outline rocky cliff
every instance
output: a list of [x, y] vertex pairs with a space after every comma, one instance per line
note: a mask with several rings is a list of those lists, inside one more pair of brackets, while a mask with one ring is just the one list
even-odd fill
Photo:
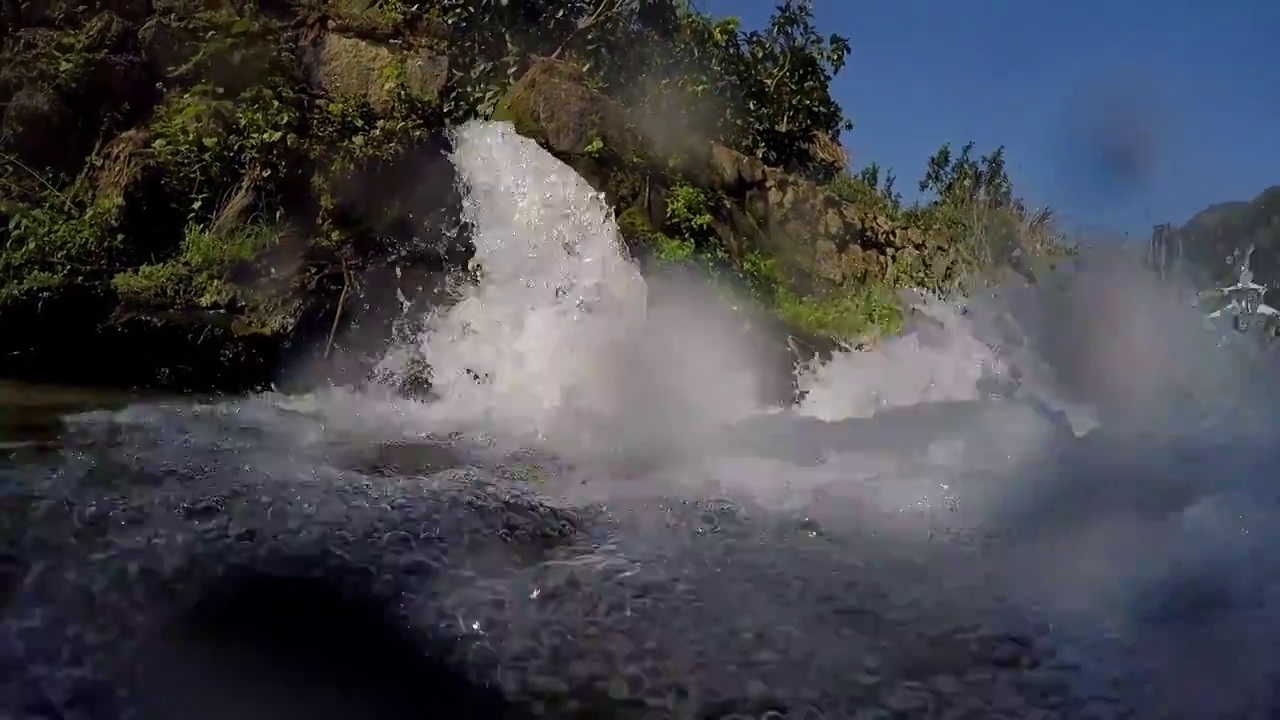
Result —
[[103, 3], [5, 3], [3, 20], [8, 26], [0, 63], [0, 376], [60, 382], [225, 390], [261, 387], [301, 364], [342, 379], [366, 372], [361, 353], [388, 335], [388, 311], [397, 288], [425, 303], [441, 301], [442, 278], [467, 266], [467, 229], [458, 225], [453, 170], [445, 158], [448, 125], [469, 114], [509, 121], [582, 173], [614, 202], [627, 241], [643, 263], [700, 263], [757, 299], [764, 312], [813, 344], [860, 340], [897, 322], [890, 289], [949, 282], [967, 269], [965, 251], [933, 220], [899, 212], [869, 188], [855, 198], [765, 163], [653, 111], [605, 92], [574, 62], [525, 55], [508, 64], [512, 79], [492, 113], [481, 105], [458, 111], [458, 85], [477, 74], [464, 66], [471, 48], [445, 15], [389, 3], [276, 1], [253, 6], [218, 0], [115, 0]]
[[429, 35], [410, 42], [368, 38], [377, 26], [280, 7], [280, 13], [143, 2], [98, 6], [9, 9], [9, 22], [19, 26], [0, 54], [0, 101], [6, 106], [0, 131], [0, 333], [4, 375], [69, 382], [237, 389], [269, 383], [292, 347], [329, 343], [328, 332], [350, 327], [352, 318], [334, 320], [362, 275], [393, 264], [433, 271], [463, 262], [461, 248], [446, 242], [452, 190], [452, 172], [440, 155], [443, 142], [438, 110], [445, 58], [430, 49]]
[[520, 133], [537, 140], [604, 192], [617, 210], [629, 246], [640, 258], [703, 254], [725, 261], [763, 302], [777, 310], [795, 332], [853, 340], [871, 331], [873, 322], [891, 324], [893, 307], [871, 290], [918, 278], [926, 270], [942, 280], [963, 270], [957, 246], [916, 226], [898, 222], [875, 203], [855, 204], [841, 199], [829, 188], [764, 165], [761, 161], [699, 136], [677, 131], [659, 134], [645, 129], [665, 126], [642, 109], [629, 109], [591, 89], [583, 73], [570, 64], [547, 59], [533, 66], [500, 102], [493, 119], [512, 122]]

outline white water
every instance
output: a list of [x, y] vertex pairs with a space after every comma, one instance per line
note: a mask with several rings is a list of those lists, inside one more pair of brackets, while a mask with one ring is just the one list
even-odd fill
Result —
[[433, 389], [440, 398], [423, 412], [430, 426], [481, 430], [517, 444], [533, 443], [569, 456], [634, 450], [672, 443], [740, 418], [758, 407], [752, 361], [722, 328], [717, 328], [692, 305], [664, 313], [662, 302], [650, 302], [646, 283], [621, 246], [611, 210], [589, 184], [539, 147], [502, 124], [471, 125], [459, 133], [453, 161], [465, 186], [464, 219], [474, 226], [475, 262], [484, 277], [480, 284], [446, 311], [429, 319], [420, 350], [432, 367]]
[[[874, 521], [886, 537], [915, 546], [931, 542], [941, 522], [970, 529], [1078, 479], [1069, 468], [1046, 466], [1052, 429], [1037, 411], [1013, 406], [941, 422], [924, 441], [910, 432], [877, 448], [858, 447], [856, 428], [847, 448], [828, 447], [821, 463], [802, 466], [769, 457], [770, 447], [689, 459], [704, 433], [770, 411], [755, 393], [768, 363], [722, 319], [675, 291], [651, 294], [621, 248], [609, 208], [575, 173], [503, 124], [472, 124], [458, 131], [453, 159], [467, 188], [466, 208], [485, 280], [464, 301], [433, 319], [422, 341], [441, 401], [412, 413], [424, 430], [478, 429], [516, 444], [533, 444], [567, 457], [588, 457], [605, 446], [654, 461], [646, 474], [597, 486], [603, 497], [633, 493], [625, 483], [658, 483], [739, 494], [778, 508], [809, 510], [834, 523], [852, 502], [880, 513]], [[1183, 289], [1162, 287], [1122, 262], [1078, 272], [1069, 289], [1052, 297], [1028, 287], [974, 302], [966, 316], [939, 302], [922, 308], [939, 327], [886, 341], [870, 352], [842, 352], [829, 362], [797, 369], [805, 399], [795, 410], [799, 415], [836, 422], [939, 401], [975, 401], [1002, 387], [1064, 412], [1078, 436], [1102, 425], [1137, 435], [1223, 432], [1223, 416], [1263, 400], [1249, 392], [1252, 360], [1210, 346], [1194, 311], [1176, 300]], [[1102, 458], [1094, 471], [1115, 474], [1072, 498], [1075, 525], [1047, 540], [1032, 539], [1003, 561], [1004, 580], [1071, 618], [1114, 619], [1149, 582], [1194, 557], [1237, 569], [1241, 548], [1241, 516], [1226, 490], [1216, 495], [1202, 477], [1180, 477], [1169, 459], [1120, 440], [1123, 460]], [[1171, 503], [1159, 518], [1137, 521], [1119, 499], [1159, 495], [1167, 483], [1197, 488], [1185, 504]], [[1211, 687], [1188, 680], [1181, 666], [1170, 672], [1192, 702], [1223, 708]], [[1259, 652], [1258, 642], [1240, 639], [1234, 649], [1246, 655]], [[1257, 485], [1249, 477], [1221, 481], [1236, 490]], [[1174, 636], [1158, 652], [1185, 651]]]
[[424, 348], [441, 401], [437, 411], [464, 423], [484, 420], [519, 436], [552, 434], [566, 414], [615, 415], [623, 394], [613, 371], [625, 342], [643, 329], [647, 289], [635, 266], [619, 255], [615, 243], [617, 229], [605, 204], [578, 175], [563, 172], [555, 160], [529, 142], [514, 138], [510, 130], [495, 126], [468, 135], [452, 160], [467, 184], [463, 217], [477, 226], [475, 263], [482, 269], [483, 281], [477, 289], [430, 324]]
[[880, 410], [929, 402], [977, 400], [986, 396], [979, 386], [983, 380], [1000, 376], [1006, 372], [1005, 364], [995, 356], [991, 348], [974, 336], [968, 322], [947, 305], [935, 302], [918, 309], [941, 326], [936, 332], [912, 334], [889, 340], [873, 352], [839, 352], [827, 364], [812, 363], [801, 369], [798, 384], [805, 397], [798, 408], [804, 415], [831, 421], [857, 417], [869, 417]]
[[[512, 446], [536, 446], [563, 457], [585, 459], [613, 454], [646, 461], [649, 483], [668, 482], [738, 492], [792, 507], [821, 491], [870, 496], [878, 507], [898, 511], [951, 501], [946, 476], [958, 462], [989, 470], [994, 456], [1005, 466], [1038, 450], [1047, 429], [1033, 411], [1018, 407], [982, 426], [950, 424], [919, 456], [907, 458], [895, 441], [877, 448], [824, 448], [829, 462], [803, 469], [763, 457], [782, 449], [756, 446], [750, 456], [705, 456], [704, 439], [743, 419], [773, 412], [758, 393], [771, 369], [759, 339], [744, 335], [727, 314], [712, 312], [708, 298], [672, 279], [652, 294], [621, 246], [610, 209], [580, 176], [504, 124], [471, 124], [458, 132], [453, 160], [465, 189], [465, 219], [471, 224], [483, 281], [457, 304], [429, 320], [419, 348], [432, 365], [436, 402], [410, 411], [422, 431], [479, 431]], [[1007, 384], [1012, 362], [976, 336], [973, 321], [942, 302], [920, 308], [938, 327], [885, 342], [873, 352], [841, 352], [829, 362], [796, 369], [804, 400], [794, 411], [797, 415], [830, 421], [869, 417], [879, 411], [939, 401], [973, 401], [988, 397], [987, 384]], [[618, 482], [595, 489], [606, 497], [624, 490]]]
[[[483, 281], [457, 304], [430, 318], [419, 348], [431, 363], [437, 401], [427, 404], [360, 400], [375, 426], [393, 423], [401, 432], [480, 432], [508, 446], [533, 446], [573, 460], [617, 456], [645, 459], [650, 483], [665, 480], [740, 492], [792, 507], [822, 493], [859, 496], [888, 511], [955, 505], [953, 475], [982, 474], [988, 480], [965, 490], [966, 524], [980, 523], [1009, 497], [1023, 498], [1042, 480], [1043, 470], [1022, 471], [1048, 449], [1053, 429], [1041, 413], [1024, 405], [932, 422], [930, 432], [906, 432], [872, 449], [858, 444], [856, 435], [822, 449], [825, 463], [796, 468], [766, 445], [707, 458], [702, 441], [736, 422], [774, 412], [758, 393], [769, 367], [757, 343], [707, 306], [707, 297], [674, 284], [652, 293], [622, 248], [610, 209], [580, 176], [505, 124], [473, 123], [458, 131], [452, 160], [458, 169]], [[793, 414], [829, 421], [868, 417], [885, 410], [1014, 394], [1063, 413], [1078, 436], [1104, 423], [1129, 432], [1193, 432], [1250, 402], [1245, 360], [1207, 344], [1195, 312], [1164, 287], [1123, 264], [1106, 263], [1076, 276], [1068, 290], [1050, 294], [1019, 286], [991, 298], [975, 298], [964, 315], [945, 303], [927, 302], [921, 309], [933, 326], [884, 342], [871, 352], [851, 351], [796, 369], [805, 397]], [[622, 484], [601, 481], [603, 496], [622, 492]], [[920, 527], [906, 523], [906, 535], [923, 538]]]
[[[133, 514], [85, 514], [131, 551], [148, 548], [167, 572], [189, 560], [191, 537], [213, 528], [183, 518], [193, 494], [222, 490], [249, 503], [221, 519], [288, 531], [261, 539], [265, 548], [369, 530], [370, 544], [353, 543], [371, 564], [404, 562], [390, 543], [418, 537], [406, 554], [445, 540], [447, 560], [406, 615], [423, 623], [445, 622], [515, 674], [558, 677], [594, 663], [606, 674], [647, 662], [661, 684], [736, 697], [752, 682], [802, 696], [825, 692], [826, 717], [846, 717], [852, 665], [905, 664], [963, 625], [1031, 616], [1060, 630], [1035, 634], [1078, 655], [1089, 673], [1131, 672], [1140, 662], [1154, 665], [1148, 700], [1164, 703], [1179, 718], [1259, 717], [1272, 700], [1280, 579], [1269, 366], [1245, 346], [1219, 345], [1176, 289], [1108, 259], [1072, 273], [1063, 289], [1016, 286], [970, 300], [966, 312], [932, 301], [921, 309], [932, 321], [869, 352], [849, 352], [797, 370], [804, 401], [784, 411], [770, 405], [771, 346], [689, 278], [643, 278], [621, 251], [608, 207], [568, 168], [503, 125], [473, 124], [458, 131], [455, 153], [483, 281], [458, 304], [431, 318], [411, 349], [431, 361], [438, 400], [426, 403], [390, 397], [374, 388], [285, 399], [270, 396], [210, 405], [144, 405], [70, 420], [75, 443], [54, 472], [25, 468], [19, 473], [71, 492], [88, 510], [134, 476], [149, 525]], [[571, 560], [516, 558], [506, 524], [528, 514], [497, 503], [534, 493], [559, 501], [601, 500], [605, 518], [585, 509]], [[75, 573], [55, 566], [41, 574], [72, 619], [87, 611]], [[550, 469], [543, 479], [508, 473], [509, 452], [528, 449]], [[410, 444], [408, 461], [383, 472], [380, 440], [433, 439]], [[454, 432], [493, 441], [497, 462], [482, 449], [433, 441]], [[60, 629], [63, 619], [35, 593], [34, 614]], [[965, 669], [920, 669], [955, 684]], [[1006, 675], [970, 689], [998, 694]], [[76, 556], [81, 535], [63, 532], [67, 553]], [[82, 558], [90, 566], [111, 561], [110, 552]], [[132, 564], [121, 581], [134, 592]]]
[[[890, 550], [921, 559], [930, 583], [903, 589], [927, 605], [976, 607], [1009, 596], [1088, 637], [1123, 629], [1133, 653], [1163, 665], [1159, 692], [1197, 717], [1223, 717], [1247, 691], [1265, 690], [1267, 662], [1280, 630], [1264, 622], [1277, 592], [1273, 496], [1261, 475], [1271, 438], [1229, 421], [1235, 411], [1270, 417], [1269, 396], [1250, 373], [1259, 363], [1238, 349], [1217, 347], [1179, 295], [1119, 262], [1077, 271], [1062, 292], [1020, 287], [972, 300], [966, 313], [932, 301], [921, 310], [934, 321], [917, 332], [797, 370], [804, 400], [786, 413], [768, 405], [763, 388], [773, 368], [763, 342], [684, 280], [646, 281], [621, 250], [610, 210], [581, 177], [505, 125], [478, 123], [458, 130], [454, 154], [483, 279], [462, 301], [430, 318], [416, 348], [431, 362], [436, 402], [420, 403], [361, 391], [235, 407], [238, 424], [295, 434], [302, 443], [338, 432], [382, 440], [461, 432], [486, 437], [505, 449], [534, 448], [570, 462], [573, 483], [538, 488], [607, 501], [618, 517], [631, 509], [646, 532], [618, 540], [634, 558], [690, 542], [634, 500], [647, 494], [724, 495], [779, 513], [808, 516], [831, 533], [862, 537], [850, 556]], [[1251, 606], [1198, 617], [1199, 632], [1136, 620], [1166, 586], [1207, 578]], [[788, 626], [790, 614], [822, 617], [815, 609], [752, 590], [750, 570], [714, 567], [716, 550], [697, 546], [714, 558], [701, 567], [736, 595], [706, 609], [712, 615], [740, 610]], [[835, 566], [808, 562], [805, 548], [759, 545], [748, 550], [785, 581], [803, 584], [806, 568], [831, 575]], [[1072, 445], [1044, 411], [1026, 404], [985, 402], [994, 393], [1064, 412], [1075, 435], [1095, 434]], [[807, 637], [801, 652], [843, 663], [850, 651]], [[1013, 542], [991, 547], [966, 540], [987, 530], [1012, 528], [1020, 533]], [[280, 404], [321, 417], [319, 422], [279, 423]], [[1177, 659], [1200, 656], [1220, 671], [1205, 676]], [[188, 442], [217, 442], [223, 429], [204, 439], [182, 424]], [[729, 616], [722, 627], [696, 627], [689, 633], [732, 633]], [[1106, 650], [1089, 662], [1120, 664]], [[1202, 648], [1206, 631], [1217, 644], [1211, 656]], [[1224, 458], [1213, 440], [1236, 445]]]
[[[436, 421], [467, 426], [485, 422], [490, 430], [522, 439], [539, 438], [548, 443], [573, 442], [567, 435], [591, 431], [594, 424], [622, 421], [621, 433], [643, 432], [635, 410], [661, 410], [663, 423], [730, 423], [765, 409], [756, 392], [765, 363], [740, 346], [724, 347], [733, 329], [713, 326], [715, 319], [694, 300], [663, 308], [660, 301], [679, 292], [666, 287], [654, 304], [636, 266], [625, 256], [610, 209], [580, 176], [504, 124], [473, 124], [459, 131], [453, 159], [466, 189], [465, 218], [475, 227], [476, 261], [485, 279], [459, 303], [433, 319], [421, 341], [440, 400], [431, 408]], [[805, 416], [831, 420], [870, 416], [878, 410], [936, 401], [984, 398], [980, 382], [1005, 372], [1005, 364], [987, 344], [977, 339], [969, 322], [944, 303], [930, 303], [920, 309], [942, 326], [929, 337], [919, 334], [889, 340], [874, 352], [841, 352], [830, 362], [800, 368], [799, 384], [806, 397], [797, 410]]]

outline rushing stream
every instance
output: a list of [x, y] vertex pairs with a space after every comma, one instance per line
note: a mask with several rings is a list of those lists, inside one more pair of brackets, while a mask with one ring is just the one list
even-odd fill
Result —
[[1272, 369], [1256, 348], [1216, 343], [1176, 294], [1119, 261], [1079, 269], [1063, 289], [1012, 287], [960, 307], [925, 301], [909, 334], [796, 372], [803, 399], [787, 410], [769, 406], [759, 343], [678, 287], [649, 283], [619, 250], [610, 210], [578, 175], [504, 125], [472, 124], [457, 133], [454, 152], [483, 281], [458, 304], [426, 320], [420, 336], [386, 356], [384, 376], [414, 352], [432, 364], [434, 400], [398, 399], [381, 386], [201, 403], [190, 398], [61, 397], [49, 390], [0, 385], [0, 599], [4, 604], [0, 681], [11, 718], [767, 717], [772, 718], [1263, 718], [1280, 712], [1274, 689], [1278, 550], [1274, 531]]

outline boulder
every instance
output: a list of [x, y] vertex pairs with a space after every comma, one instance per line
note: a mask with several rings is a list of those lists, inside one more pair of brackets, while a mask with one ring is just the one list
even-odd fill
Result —
[[447, 77], [447, 57], [430, 50], [403, 50], [381, 43], [327, 32], [318, 40], [310, 50], [311, 82], [322, 92], [335, 97], [353, 97], [367, 101], [377, 110], [386, 112], [393, 101], [397, 83], [417, 98], [433, 105], [439, 102]]

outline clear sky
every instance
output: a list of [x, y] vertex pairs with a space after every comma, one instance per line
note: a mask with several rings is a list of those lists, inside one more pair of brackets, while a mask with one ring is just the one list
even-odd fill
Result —
[[[943, 142], [975, 141], [980, 151], [1004, 144], [1011, 175], [1020, 194], [1039, 204], [1050, 204], [1069, 222], [1145, 235], [1156, 222], [1180, 223], [1212, 202], [1250, 199], [1270, 184], [1280, 184], [1280, 0], [1061, 0], [1053, 3], [1004, 0], [890, 0], [884, 1], [814, 0], [819, 31], [847, 36], [853, 49], [848, 65], [835, 81], [832, 91], [856, 126], [843, 138], [856, 167], [875, 161], [896, 171], [899, 189], [910, 199], [931, 153]], [[738, 15], [750, 29], [761, 27], [773, 10], [773, 0], [699, 0], [695, 5], [715, 15]]]

